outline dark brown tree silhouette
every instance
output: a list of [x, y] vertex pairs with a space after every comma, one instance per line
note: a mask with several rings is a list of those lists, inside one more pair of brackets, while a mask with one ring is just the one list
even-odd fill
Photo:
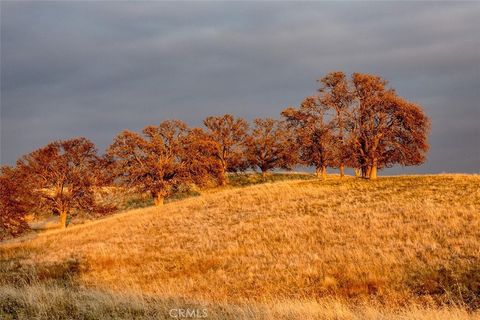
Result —
[[48, 210], [60, 216], [60, 227], [66, 227], [67, 215], [73, 214], [75, 209], [93, 212], [98, 208], [95, 203], [95, 188], [104, 180], [100, 176], [99, 161], [94, 144], [85, 138], [75, 138], [73, 139], [53, 142], [44, 147], [24, 156], [17, 161], [17, 168], [22, 177], [23, 187], [30, 189], [35, 200], [35, 206], [44, 210]]
[[8, 166], [0, 167], [0, 239], [3, 239], [6, 235], [16, 236], [28, 229], [28, 225], [25, 220], [25, 217], [29, 212], [33, 204], [30, 189], [23, 183], [21, 174], [14, 168]]
[[333, 110], [333, 115], [331, 121], [334, 137], [334, 146], [336, 167], [338, 167], [340, 171], [340, 176], [343, 177], [345, 165], [350, 163], [351, 156], [347, 140], [348, 130], [350, 126], [351, 110], [353, 99], [353, 95], [348, 81], [344, 73], [336, 71], [328, 74], [319, 80], [321, 86], [318, 90], [320, 94], [319, 99], [320, 103], [328, 109]]
[[292, 108], [285, 109], [281, 114], [286, 120], [290, 128], [293, 128], [296, 136], [297, 144], [299, 148], [299, 157], [302, 164], [309, 166], [314, 166], [318, 177], [325, 179], [327, 172], [327, 166], [332, 166], [335, 162], [335, 154], [333, 146], [334, 135], [331, 124], [326, 121], [325, 116], [326, 108], [320, 102], [317, 97], [307, 97], [301, 104], [298, 109]]
[[430, 122], [419, 105], [410, 102], [398, 96], [394, 90], [386, 87], [387, 81], [378, 76], [366, 74], [354, 73], [352, 78], [355, 94], [356, 105], [353, 111], [354, 125], [352, 132], [352, 144], [354, 148], [352, 152], [357, 158], [362, 170], [362, 177], [373, 179], [377, 179], [377, 170], [386, 167], [390, 167], [395, 164], [408, 165], [418, 165], [424, 162], [428, 147], [427, 136], [430, 126]]
[[247, 136], [246, 140], [248, 160], [249, 164], [252, 169], [260, 169], [263, 178], [268, 171], [277, 168], [291, 170], [297, 161], [296, 146], [293, 136], [284, 122], [268, 118], [266, 119], [255, 119], [253, 128], [251, 134]]
[[204, 121], [208, 134], [215, 143], [216, 147], [215, 157], [220, 161], [222, 168], [222, 179], [221, 184], [226, 184], [228, 181], [227, 172], [236, 172], [246, 169], [247, 163], [245, 155], [245, 141], [248, 130], [248, 124], [244, 119], [240, 118], [235, 119], [232, 115], [227, 114], [222, 116], [213, 116], [207, 117]]

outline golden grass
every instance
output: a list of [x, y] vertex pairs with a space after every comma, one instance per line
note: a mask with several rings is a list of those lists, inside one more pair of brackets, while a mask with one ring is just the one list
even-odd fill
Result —
[[0, 315], [12, 313], [29, 318], [29, 312], [68, 314], [81, 318], [123, 317], [170, 318], [167, 310], [188, 306], [209, 309], [209, 318], [288, 319], [468, 319], [479, 317], [480, 299], [480, 175], [438, 175], [423, 176], [384, 177], [376, 181], [332, 177], [326, 181], [286, 181], [205, 193], [201, 196], [167, 204], [163, 207], [138, 209], [97, 221], [41, 235], [31, 239], [4, 244], [0, 247], [1, 273], [0, 301], [10, 301], [11, 308], [0, 302]]

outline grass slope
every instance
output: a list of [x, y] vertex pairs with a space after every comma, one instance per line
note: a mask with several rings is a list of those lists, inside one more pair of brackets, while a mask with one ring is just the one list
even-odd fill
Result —
[[341, 180], [335, 176], [324, 182], [303, 180], [277, 182], [205, 193], [200, 196], [170, 203], [161, 208], [146, 208], [134, 210], [105, 219], [38, 236], [24, 241], [4, 244], [0, 247], [0, 317], [49, 319], [54, 318], [171, 318], [168, 311], [173, 308], [207, 309], [210, 319], [376, 319], [382, 317], [386, 319], [467, 319], [479, 317], [480, 293], [480, 177], [472, 175], [384, 177], [371, 182], [349, 177]]

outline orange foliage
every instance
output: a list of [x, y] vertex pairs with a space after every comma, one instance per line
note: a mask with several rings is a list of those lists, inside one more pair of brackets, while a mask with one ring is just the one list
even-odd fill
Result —
[[59, 215], [61, 220], [61, 226], [65, 228], [67, 215], [74, 213], [74, 208], [92, 212], [98, 209], [95, 202], [94, 191], [103, 181], [101, 174], [100, 161], [93, 143], [85, 138], [75, 138], [68, 140], [54, 141], [43, 147], [24, 156], [17, 161], [17, 167], [22, 178], [22, 187], [29, 190], [30, 196], [34, 198], [34, 207], [41, 208]]

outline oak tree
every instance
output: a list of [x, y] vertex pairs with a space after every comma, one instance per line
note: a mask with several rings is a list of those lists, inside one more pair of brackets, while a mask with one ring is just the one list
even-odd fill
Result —
[[319, 89], [319, 102], [328, 109], [332, 110], [333, 113], [331, 121], [333, 133], [333, 143], [335, 154], [336, 167], [338, 167], [340, 171], [340, 177], [344, 177], [344, 169], [346, 164], [349, 164], [350, 156], [349, 144], [347, 142], [348, 130], [350, 126], [351, 113], [351, 109], [353, 101], [353, 95], [348, 81], [344, 73], [339, 71], [335, 72], [331, 72], [319, 80], [321, 86]]
[[430, 125], [429, 119], [423, 111], [420, 105], [410, 102], [396, 94], [395, 90], [387, 87], [387, 81], [378, 76], [368, 74], [354, 73], [352, 77], [355, 99], [355, 106], [353, 112], [354, 117], [353, 140], [354, 153], [358, 158], [358, 162], [362, 169], [362, 176], [366, 178], [377, 179], [377, 170], [386, 167], [390, 167], [396, 164], [407, 165], [418, 165], [424, 162], [428, 148], [427, 137]]
[[217, 145], [203, 129], [199, 128], [190, 129], [183, 143], [183, 147], [186, 153], [185, 160], [188, 169], [188, 173], [191, 178], [191, 181], [197, 185], [204, 186], [222, 184], [224, 180], [222, 164], [216, 156], [217, 149]]
[[248, 124], [243, 118], [234, 118], [231, 114], [226, 114], [222, 116], [209, 116], [204, 120], [204, 124], [207, 129], [207, 133], [215, 143], [216, 146], [215, 157], [220, 161], [222, 170], [222, 179], [221, 184], [226, 184], [228, 181], [227, 172], [235, 172], [244, 170], [247, 165], [245, 154], [245, 140], [248, 130]]
[[0, 239], [1, 239], [8, 235], [16, 236], [28, 229], [28, 225], [25, 220], [25, 218], [33, 204], [30, 189], [23, 183], [21, 175], [15, 167], [4, 166], [0, 168]]
[[[142, 134], [126, 130], [119, 134], [107, 150], [107, 154], [114, 160], [115, 166], [116, 180], [125, 187], [134, 189], [140, 192], [147, 192], [153, 197], [155, 205], [162, 205], [165, 197], [173, 193], [176, 188], [183, 184], [205, 181], [205, 175], [215, 173], [215, 164], [208, 158], [209, 152], [213, 152], [214, 144], [202, 138], [201, 134], [198, 130], [190, 131], [183, 122], [176, 120], [162, 121], [158, 126], [148, 126], [143, 129]], [[206, 152], [201, 154], [203, 146]]]
[[249, 164], [252, 169], [260, 169], [262, 176], [266, 175], [267, 171], [276, 168], [291, 170], [296, 163], [297, 159], [296, 154], [296, 144], [290, 131], [284, 122], [270, 118], [262, 119], [255, 119], [251, 134], [248, 135], [246, 140], [248, 160]]
[[294, 130], [299, 151], [299, 158], [302, 164], [315, 167], [317, 176], [325, 180], [328, 166], [333, 166], [335, 162], [335, 154], [333, 146], [333, 138], [334, 136], [331, 124], [325, 119], [326, 107], [322, 105], [317, 97], [306, 97], [298, 109], [290, 107], [282, 111], [282, 115], [286, 120], [290, 128]]
[[60, 226], [65, 228], [68, 215], [73, 214], [75, 209], [92, 212], [97, 210], [95, 199], [95, 188], [100, 186], [102, 180], [99, 176], [99, 159], [94, 144], [86, 138], [81, 137], [67, 140], [54, 141], [43, 147], [24, 156], [17, 161], [17, 169], [23, 178], [23, 187], [30, 189], [35, 200], [35, 206], [43, 210], [47, 210], [60, 216]]

